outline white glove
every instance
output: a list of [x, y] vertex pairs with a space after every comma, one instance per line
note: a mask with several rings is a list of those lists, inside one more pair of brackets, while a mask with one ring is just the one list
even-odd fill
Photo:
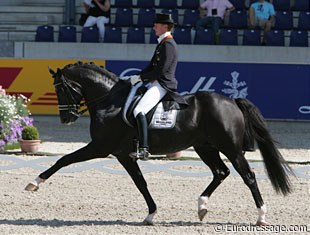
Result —
[[123, 76], [118, 79], [122, 80], [128, 80], [132, 77], [130, 76]]
[[130, 81], [132, 85], [136, 85], [135, 84], [142, 81], [140, 77], [140, 75], [133, 75], [131, 76], [130, 77]]

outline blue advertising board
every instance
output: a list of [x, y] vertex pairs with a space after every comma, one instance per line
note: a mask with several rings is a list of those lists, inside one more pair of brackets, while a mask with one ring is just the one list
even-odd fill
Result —
[[[179, 62], [178, 65], [176, 75], [179, 85], [179, 92], [183, 94], [192, 93], [201, 90], [216, 92], [234, 98], [246, 98], [253, 102], [261, 111], [265, 118], [270, 119], [291, 119], [310, 120], [310, 65], [286, 64], [266, 64], [244, 63], [217, 63], [195, 62]], [[111, 61], [109, 60], [105, 62], [108, 69], [120, 76], [126, 76], [136, 74], [147, 65], [148, 62], [142, 61]]]

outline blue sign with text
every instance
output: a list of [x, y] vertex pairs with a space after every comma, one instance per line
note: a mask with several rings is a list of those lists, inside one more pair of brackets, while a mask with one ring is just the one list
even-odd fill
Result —
[[[246, 98], [252, 101], [261, 111], [265, 118], [270, 119], [293, 119], [310, 120], [310, 65], [286, 64], [265, 64], [243, 63], [217, 63], [195, 62], [179, 62], [178, 65], [176, 75], [178, 82], [179, 93], [183, 94], [194, 93], [201, 90], [215, 92], [234, 98]], [[109, 60], [105, 62], [108, 69], [120, 76], [126, 76], [136, 74], [147, 65], [148, 62], [140, 61], [111, 61]]]

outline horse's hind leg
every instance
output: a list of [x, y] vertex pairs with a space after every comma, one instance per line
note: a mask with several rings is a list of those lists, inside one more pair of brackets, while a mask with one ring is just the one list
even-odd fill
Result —
[[144, 198], [148, 206], [149, 212], [149, 213], [145, 219], [144, 218], [143, 224], [148, 225], [153, 225], [153, 218], [156, 213], [156, 205], [151, 195], [148, 190], [147, 185], [147, 184], [139, 167], [136, 161], [132, 161], [132, 159], [128, 156], [118, 156], [117, 158], [118, 160], [126, 170], [131, 177], [138, 189], [140, 191]]
[[230, 172], [228, 168], [224, 163], [220, 157], [219, 152], [219, 151], [214, 148], [206, 146], [194, 146], [194, 148], [197, 153], [206, 165], [208, 165], [211, 170], [213, 174], [213, 179], [212, 181], [205, 190], [200, 196], [198, 200], [198, 215], [201, 222], [205, 216], [207, 212], [207, 205], [208, 199], [215, 190], [223, 181], [229, 174]]
[[251, 192], [258, 210], [258, 215], [259, 213], [258, 219], [256, 224], [259, 225], [267, 225], [267, 223], [265, 219], [265, 217], [267, 210], [262, 198], [261, 194], [259, 190], [255, 176], [255, 174], [251, 169], [247, 161], [241, 151], [240, 152], [239, 154], [235, 155], [228, 154], [226, 155], [242, 178], [244, 182], [249, 188]]

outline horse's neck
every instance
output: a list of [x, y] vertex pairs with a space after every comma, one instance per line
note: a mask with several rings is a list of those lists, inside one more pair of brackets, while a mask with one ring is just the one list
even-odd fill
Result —
[[87, 102], [90, 102], [103, 96], [107, 96], [116, 83], [117, 82], [112, 79], [107, 77], [102, 74], [98, 73], [89, 73], [89, 75], [87, 76], [80, 76], [76, 82], [78, 82], [81, 86], [84, 97]]
[[[110, 113], [111, 109], [116, 110], [117, 109], [120, 111], [123, 107], [126, 101], [128, 94], [130, 90], [131, 85], [132, 84], [121, 81], [115, 84], [108, 92], [100, 91], [100, 89], [96, 90], [91, 90], [91, 89], [86, 93], [94, 95], [92, 96], [85, 97], [86, 103], [88, 103], [88, 108], [91, 114], [95, 113], [98, 109], [100, 109], [102, 113], [103, 111], [108, 109]], [[119, 112], [114, 112], [115, 116]], [[100, 87], [101, 86], [97, 84], [97, 86], [99, 86]]]
[[111, 103], [119, 104], [117, 105], [124, 104], [126, 100], [130, 90], [131, 86], [132, 85], [128, 82], [120, 80], [120, 81], [115, 84], [109, 93], [109, 99]]

